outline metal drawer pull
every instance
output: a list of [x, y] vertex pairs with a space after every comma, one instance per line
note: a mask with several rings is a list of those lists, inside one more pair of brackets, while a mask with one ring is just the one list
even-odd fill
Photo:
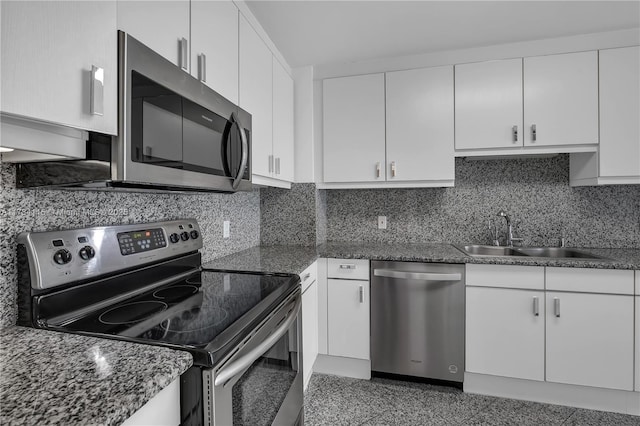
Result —
[[352, 270], [356, 269], [356, 265], [354, 264], [340, 264], [339, 267], [339, 269], [347, 269]]
[[180, 59], [180, 68], [186, 71], [188, 71], [188, 43], [187, 39], [183, 37], [179, 41], [179, 47], [180, 55], [179, 53]]
[[532, 140], [534, 143], [537, 139], [537, 131], [536, 126], [534, 123], [531, 127], [532, 133]]
[[93, 115], [103, 116], [104, 110], [104, 69], [96, 66], [92, 64], [91, 71], [90, 100], [90, 114]]
[[518, 142], [518, 127], [519, 126], [515, 125], [512, 127], [513, 141], [514, 142]]
[[304, 274], [301, 278], [302, 283], [303, 282], [307, 280], [311, 275], [310, 273], [308, 273]]
[[274, 159], [273, 155], [269, 155], [268, 158], [268, 163], [269, 161], [268, 168], [268, 172], [271, 173], [273, 172], [273, 159]]
[[364, 286], [359, 286], [359, 299], [360, 303], [364, 303]]
[[202, 82], [206, 82], [206, 55], [203, 53], [198, 55], [198, 70], [199, 78]]
[[539, 316], [539, 298], [537, 297], [533, 297], [533, 312], [534, 316]]
[[280, 157], [276, 157], [278, 158], [275, 158], [275, 173], [279, 175], [280, 173]]
[[378, 162], [376, 164], [376, 178], [380, 178], [381, 174], [381, 164], [382, 163]]
[[558, 298], [554, 298], [554, 313], [556, 317], [560, 317], [560, 299]]
[[396, 177], [396, 165], [394, 160], [392, 163], [391, 161], [391, 171], [392, 177]]
[[427, 281], [459, 281], [463, 278], [460, 273], [431, 273], [409, 272], [385, 269], [374, 269], [374, 276], [402, 279], [409, 279]]

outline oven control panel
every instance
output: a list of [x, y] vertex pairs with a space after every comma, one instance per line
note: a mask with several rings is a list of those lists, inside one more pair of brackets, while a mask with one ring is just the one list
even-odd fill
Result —
[[195, 252], [202, 248], [202, 239], [197, 221], [193, 219], [186, 219], [144, 224], [125, 225], [42, 232], [28, 232], [18, 235], [18, 245], [26, 250], [18, 252], [28, 260], [32, 289], [44, 289], [53, 287], [163, 260], [184, 254]]

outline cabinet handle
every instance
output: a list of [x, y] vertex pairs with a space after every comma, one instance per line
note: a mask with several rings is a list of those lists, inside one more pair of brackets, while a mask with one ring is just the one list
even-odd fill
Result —
[[539, 298], [537, 297], [533, 297], [533, 312], [534, 316], [539, 316]]
[[271, 173], [273, 172], [273, 155], [269, 155], [268, 158], [268, 172]]
[[364, 303], [364, 286], [359, 286], [359, 300], [361, 304]]
[[381, 174], [381, 164], [382, 163], [378, 162], [376, 164], [376, 178], [380, 178]]
[[104, 70], [103, 68], [92, 65], [91, 70], [90, 102], [90, 114], [93, 115], [103, 116], [104, 110]]
[[180, 68], [186, 71], [188, 71], [188, 43], [187, 39], [183, 37], [179, 41], [179, 50]]
[[301, 277], [301, 282], [303, 282], [307, 280], [311, 275], [310, 273], [307, 273], [302, 276], [304, 277]]
[[392, 177], [396, 177], [396, 166], [395, 161], [392, 161], [391, 164], [391, 171]]
[[534, 123], [531, 127], [532, 133], [532, 140], [534, 143], [537, 139], [537, 131], [536, 126]]
[[206, 55], [203, 53], [198, 55], [198, 77], [202, 82], [206, 82]]
[[514, 144], [516, 142], [518, 142], [518, 127], [519, 126], [515, 125], [512, 128], [513, 140]]
[[560, 316], [560, 299], [558, 298], [554, 298], [554, 315], [559, 318]]
[[339, 267], [339, 269], [347, 269], [351, 270], [352, 269], [356, 269], [356, 265], [354, 264], [340, 264]]
[[280, 173], [280, 157], [276, 157], [278, 158], [275, 158], [275, 172], [278, 176]]

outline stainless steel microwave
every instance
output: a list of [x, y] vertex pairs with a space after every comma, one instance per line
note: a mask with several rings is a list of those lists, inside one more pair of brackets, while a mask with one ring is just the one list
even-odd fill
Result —
[[75, 189], [163, 190], [231, 192], [251, 189], [251, 115], [217, 93], [200, 81], [124, 32], [118, 32], [118, 56], [119, 64], [118, 87], [118, 135], [114, 137], [89, 132], [85, 159], [17, 164], [17, 187], [53, 187]]

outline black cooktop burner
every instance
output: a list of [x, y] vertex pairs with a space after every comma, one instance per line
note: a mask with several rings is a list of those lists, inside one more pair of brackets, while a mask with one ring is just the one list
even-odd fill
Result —
[[[176, 285], [176, 286], [164, 288], [156, 291], [153, 293], [153, 297], [161, 300], [166, 299], [170, 301], [176, 300], [180, 300], [183, 298], [198, 292], [198, 287], [194, 285]], [[186, 283], [189, 283], [189, 279], [187, 279]]]
[[128, 303], [109, 309], [101, 314], [98, 319], [102, 324], [112, 325], [133, 324], [144, 320], [154, 315], [167, 309], [168, 305], [166, 303], [158, 301], [139, 301]]

